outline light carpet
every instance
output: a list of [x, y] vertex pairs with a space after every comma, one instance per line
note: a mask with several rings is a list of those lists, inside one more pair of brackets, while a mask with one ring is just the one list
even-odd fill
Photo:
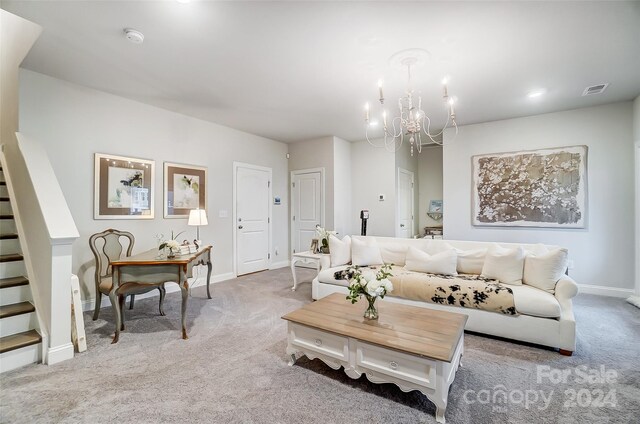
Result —
[[[291, 292], [292, 278], [288, 268], [243, 277], [211, 286], [213, 299], [207, 301], [204, 287], [195, 288], [189, 301], [188, 324], [190, 340], [180, 339], [180, 293], [166, 295], [165, 318], [157, 315], [157, 298], [140, 299], [127, 315], [127, 328], [116, 345], [110, 344], [114, 326], [112, 310], [104, 307], [97, 322], [85, 313], [88, 351], [55, 366], [35, 365], [1, 375], [0, 416], [1, 423], [333, 423], [434, 423], [434, 405], [418, 392], [404, 393], [392, 384], [375, 385], [362, 377], [356, 381], [316, 360], [299, 359], [293, 367], [287, 366], [285, 323], [280, 317], [310, 301], [310, 281], [315, 272], [299, 268], [300, 285], [296, 292]], [[451, 387], [446, 415], [447, 423], [640, 423], [640, 310], [620, 299], [580, 295], [574, 301], [578, 330], [578, 347], [572, 358], [547, 349], [466, 333], [464, 361]], [[567, 380], [553, 384], [544, 376], [539, 384], [539, 364], [550, 367], [540, 371], [569, 370]], [[594, 373], [602, 367], [609, 373], [607, 382], [581, 381], [580, 372]]]

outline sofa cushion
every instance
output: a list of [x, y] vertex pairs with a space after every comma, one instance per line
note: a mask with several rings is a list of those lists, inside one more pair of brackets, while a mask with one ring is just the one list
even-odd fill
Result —
[[407, 251], [409, 247], [405, 244], [397, 243], [380, 243], [380, 251], [382, 258], [383, 262], [387, 264], [391, 264], [400, 266], [404, 266], [406, 262]]
[[354, 238], [351, 243], [352, 251], [351, 255], [352, 259], [352, 264], [358, 266], [381, 265], [383, 264], [383, 260], [381, 254], [379, 246], [375, 239], [369, 239], [363, 240]]
[[519, 246], [514, 249], [506, 249], [494, 243], [488, 250], [485, 259], [481, 275], [486, 278], [495, 279], [499, 280], [502, 284], [517, 285], [521, 285], [523, 276], [525, 252], [523, 248]]
[[547, 292], [531, 286], [523, 285], [519, 286], [510, 286], [513, 292], [516, 310], [521, 314], [546, 318], [559, 318], [561, 312], [560, 305], [555, 296]]
[[482, 249], [464, 250], [456, 249], [457, 257], [457, 273], [472, 274], [478, 275], [482, 273], [484, 263], [487, 249]]
[[338, 239], [335, 235], [331, 234], [329, 236], [329, 240], [330, 258], [331, 266], [338, 266], [347, 264], [351, 262], [351, 239], [349, 236], [345, 236], [342, 240]]
[[564, 248], [549, 250], [543, 246], [526, 256], [524, 266], [523, 283], [554, 294], [557, 281], [563, 276], [566, 271], [568, 262], [568, 250]]
[[436, 254], [431, 255], [413, 247], [410, 247], [407, 253], [405, 268], [410, 271], [447, 275], [457, 275], [456, 266], [457, 268], [457, 255], [454, 249], [450, 249]]

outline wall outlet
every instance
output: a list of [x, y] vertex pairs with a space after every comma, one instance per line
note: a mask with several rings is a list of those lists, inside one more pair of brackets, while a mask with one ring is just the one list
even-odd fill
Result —
[[574, 261], [572, 260], [568, 260], [567, 264], [567, 268], [570, 270], [574, 269]]
[[226, 210], [219, 210], [219, 218], [228, 218], [228, 211]]

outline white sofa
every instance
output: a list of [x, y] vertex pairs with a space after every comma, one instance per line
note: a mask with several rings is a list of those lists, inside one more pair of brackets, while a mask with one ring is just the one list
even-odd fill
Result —
[[[575, 349], [576, 343], [575, 322], [571, 300], [578, 292], [578, 286], [567, 274], [557, 281], [553, 294], [529, 285], [507, 286], [513, 290], [515, 306], [519, 314], [513, 316], [477, 309], [445, 305], [407, 299], [393, 296], [393, 291], [385, 297], [383, 302], [395, 302], [427, 308], [465, 314], [469, 317], [465, 330], [537, 344], [559, 349], [561, 354], [571, 355]], [[495, 243], [468, 241], [409, 239], [382, 237], [354, 237], [370, 242], [372, 238], [381, 248], [387, 244], [412, 246], [425, 251], [435, 243], [445, 243], [462, 251], [487, 248]], [[312, 283], [312, 296], [314, 300], [320, 299], [332, 293], [348, 293], [348, 282], [344, 280], [335, 280], [335, 272], [346, 268], [346, 266], [333, 267], [329, 265], [320, 271]], [[527, 251], [533, 251], [537, 245], [506, 243], [496, 243], [502, 247], [511, 248], [521, 246]], [[551, 250], [557, 246], [545, 246]]]

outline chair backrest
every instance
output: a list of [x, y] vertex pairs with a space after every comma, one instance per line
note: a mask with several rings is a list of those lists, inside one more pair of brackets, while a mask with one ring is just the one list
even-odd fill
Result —
[[125, 256], [130, 256], [134, 245], [135, 239], [132, 233], [126, 231], [122, 231], [114, 229], [109, 229], [92, 235], [89, 240], [89, 244], [96, 261], [95, 271], [96, 285], [99, 285], [102, 278], [111, 276], [112, 272], [111, 261], [122, 258], [122, 253], [125, 247], [120, 239], [124, 239], [126, 244], [126, 252]]

